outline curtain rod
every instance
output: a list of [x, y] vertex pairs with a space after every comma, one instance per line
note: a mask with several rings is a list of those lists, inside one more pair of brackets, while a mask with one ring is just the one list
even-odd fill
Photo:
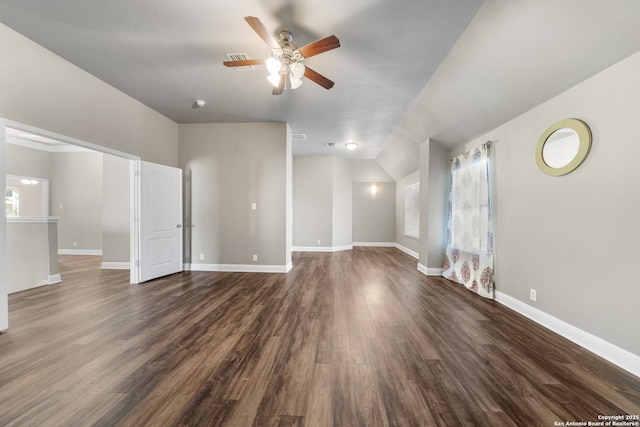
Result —
[[[490, 145], [495, 144], [499, 141], [497, 140], [488, 140], [484, 143], [480, 145], [483, 146], [492, 146]], [[450, 158], [450, 161], [453, 161], [456, 156], [452, 158]]]

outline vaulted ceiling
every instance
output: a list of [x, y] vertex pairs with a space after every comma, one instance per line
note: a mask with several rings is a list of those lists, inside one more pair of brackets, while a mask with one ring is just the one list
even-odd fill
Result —
[[[182, 123], [288, 121], [294, 134], [304, 134], [306, 139], [294, 139], [294, 155], [335, 155], [356, 159], [376, 159], [395, 180], [417, 169], [417, 151], [420, 143], [429, 137], [451, 146], [462, 143], [522, 113], [640, 49], [640, 3], [636, 0], [535, 0], [356, 0], [352, 1], [274, 0], [188, 0], [142, 0], [126, 2], [69, 0], [0, 0], [0, 21], [57, 54], [177, 122]], [[263, 65], [247, 72], [224, 67], [225, 53], [245, 53], [251, 58], [262, 59], [270, 56], [270, 49], [245, 22], [243, 16], [257, 16], [274, 34], [283, 29], [291, 31], [298, 47], [333, 33], [341, 40], [341, 47], [306, 60], [306, 64], [336, 82], [330, 91], [307, 80], [300, 88], [273, 97]], [[197, 98], [208, 101], [202, 109], [190, 108]], [[351, 153], [343, 145], [350, 140], [360, 145]]]

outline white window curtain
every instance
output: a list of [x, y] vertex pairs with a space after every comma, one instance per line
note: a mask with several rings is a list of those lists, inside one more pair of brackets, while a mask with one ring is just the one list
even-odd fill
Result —
[[470, 290], [486, 298], [494, 298], [494, 278], [493, 241], [494, 231], [490, 196], [489, 143], [452, 159], [446, 254], [443, 275], [447, 279], [462, 284]]

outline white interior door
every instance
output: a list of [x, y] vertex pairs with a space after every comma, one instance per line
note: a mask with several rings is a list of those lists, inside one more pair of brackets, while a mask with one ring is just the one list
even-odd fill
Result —
[[159, 277], [183, 271], [182, 248], [182, 169], [146, 162], [140, 160], [139, 179], [139, 198], [140, 202], [139, 215], [139, 283]]

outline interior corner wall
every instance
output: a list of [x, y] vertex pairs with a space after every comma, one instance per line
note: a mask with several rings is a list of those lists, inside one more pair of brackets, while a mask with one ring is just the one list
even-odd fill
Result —
[[[637, 187], [640, 180], [638, 130], [638, 118], [640, 114], [640, 53], [637, 53], [469, 143], [467, 147], [477, 146], [488, 140], [493, 140], [495, 185], [496, 250], [495, 254], [496, 290], [634, 354], [640, 356], [640, 335], [632, 325], [640, 325], [640, 282], [635, 275], [638, 262], [638, 237], [640, 233], [640, 192]], [[537, 168], [534, 155], [538, 139], [548, 126], [560, 120], [571, 117], [581, 119], [590, 126], [593, 137], [591, 150], [583, 165], [567, 175], [556, 177], [546, 175]], [[529, 299], [529, 289], [537, 289], [537, 302]]]
[[429, 175], [428, 202], [427, 206], [428, 212], [427, 224], [428, 230], [427, 253], [427, 267], [430, 269], [442, 269], [446, 250], [447, 238], [448, 199], [449, 197], [448, 191], [450, 178], [450, 158], [449, 151], [434, 140], [429, 140]]
[[419, 200], [419, 230], [418, 252], [419, 256], [418, 261], [418, 267], [421, 271], [425, 271], [428, 267], [429, 241], [429, 196], [430, 174], [430, 140], [428, 139], [419, 146], [420, 179]]
[[287, 266], [291, 266], [292, 258], [293, 232], [293, 157], [292, 153], [293, 147], [293, 141], [291, 127], [287, 124], [286, 129], [286, 242], [285, 261]]
[[352, 173], [350, 161], [332, 156], [295, 156], [293, 160], [293, 246], [298, 250], [309, 250], [315, 248], [322, 251], [351, 248], [353, 242], [352, 225]]
[[[395, 217], [396, 209], [396, 182], [376, 182], [376, 193], [371, 192], [372, 182], [353, 182], [353, 241], [361, 243], [395, 243], [396, 225]], [[402, 206], [404, 208], [404, 202]]]
[[334, 248], [343, 249], [351, 246], [353, 242], [352, 227], [352, 178], [351, 165], [347, 160], [333, 156], [333, 194], [332, 215], [333, 219], [332, 236], [332, 244]]
[[401, 246], [417, 253], [419, 250], [419, 240], [405, 235], [404, 233], [405, 227], [405, 219], [404, 215], [405, 209], [405, 188], [420, 182], [420, 170], [416, 170], [416, 171], [396, 181], [396, 195], [395, 210], [396, 214], [395, 223], [395, 242]]
[[103, 164], [102, 239], [102, 263], [124, 263], [129, 264], [130, 260], [130, 167], [131, 161], [126, 159], [110, 155], [103, 155]]
[[294, 156], [293, 161], [293, 247], [333, 247], [333, 157], [327, 156]]
[[[239, 124], [184, 124], [179, 126], [179, 165], [185, 173], [184, 204], [185, 216], [190, 222], [185, 231], [185, 240], [189, 246], [184, 253], [190, 258], [184, 260], [193, 264], [226, 265], [255, 265], [283, 267], [287, 265], [287, 155], [288, 128], [286, 123], [243, 123]], [[259, 260], [255, 263], [252, 258], [255, 253]], [[254, 202], [257, 209], [251, 209]]]

